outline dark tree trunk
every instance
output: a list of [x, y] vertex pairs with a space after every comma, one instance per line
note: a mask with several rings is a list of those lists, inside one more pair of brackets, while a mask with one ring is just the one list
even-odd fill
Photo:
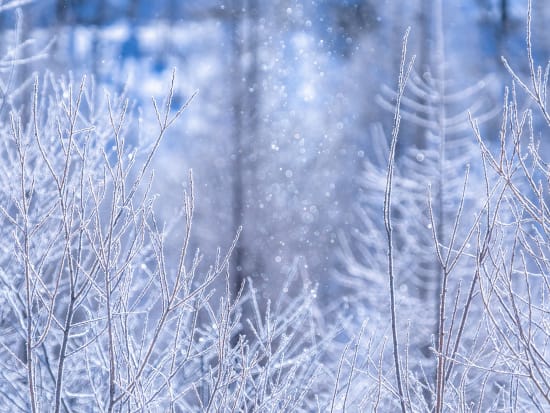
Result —
[[508, 23], [508, 1], [506, 0], [501, 0], [500, 2], [500, 6], [501, 22], [504, 30], [506, 30]]
[[233, 162], [232, 171], [233, 182], [232, 195], [232, 210], [233, 232], [236, 233], [242, 227], [241, 236], [234, 252], [232, 270], [234, 294], [236, 294], [242, 287], [246, 277], [259, 272], [259, 265], [257, 255], [252, 247], [255, 222], [254, 205], [251, 195], [255, 193], [256, 182], [255, 173], [258, 160], [258, 153], [253, 149], [257, 146], [258, 124], [259, 90], [258, 83], [258, 37], [257, 24], [260, 12], [257, 0], [235, 0], [233, 4], [233, 15], [231, 19], [232, 74], [233, 94], [232, 101], [233, 123], [233, 149], [232, 158]]

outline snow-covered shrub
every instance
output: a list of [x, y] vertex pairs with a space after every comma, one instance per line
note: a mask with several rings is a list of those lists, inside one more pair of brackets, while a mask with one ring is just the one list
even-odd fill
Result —
[[[383, 163], [368, 162], [363, 178], [364, 192], [359, 209], [363, 230], [344, 241], [344, 262], [348, 271], [346, 281], [355, 291], [350, 298], [358, 319], [348, 331], [357, 331], [362, 316], [370, 319], [354, 345], [375, 351], [365, 353], [348, 350], [340, 363], [343, 379], [336, 400], [364, 409], [415, 411], [545, 411], [549, 408], [548, 327], [548, 183], [550, 179], [545, 146], [537, 142], [536, 135], [544, 136], [550, 125], [546, 102], [549, 66], [537, 68], [531, 53], [529, 5], [527, 45], [530, 79], [524, 80], [504, 61], [513, 79], [512, 93], [505, 94], [500, 131], [482, 131], [481, 122], [486, 116], [473, 113], [453, 114], [445, 105], [456, 102], [443, 96], [448, 93], [443, 70], [436, 70], [436, 76], [410, 77], [403, 59], [398, 92], [392, 96], [396, 102], [391, 145]], [[396, 157], [395, 148], [397, 139], [412, 133], [405, 120], [413, 120], [428, 131], [427, 148], [409, 148]], [[537, 110], [520, 110], [517, 89], [522, 89]], [[452, 129], [462, 132], [458, 139], [449, 135]], [[369, 398], [353, 398], [358, 394], [370, 394]], [[465, 94], [460, 92], [449, 96], [456, 98]]]
[[[149, 168], [167, 130], [182, 114], [188, 103], [178, 108], [173, 106], [174, 76], [164, 104], [152, 103], [158, 126], [155, 135], [141, 132], [132, 107], [124, 96], [97, 93], [93, 81], [60, 80], [50, 74], [34, 78], [24, 90], [4, 88], [5, 122], [0, 123], [0, 235], [0, 412], [89, 411], [299, 411], [314, 400], [315, 375], [319, 367], [320, 348], [312, 315], [314, 295], [311, 286], [291, 300], [283, 293], [272, 307], [259, 304], [256, 291], [250, 285], [235, 297], [229, 284], [229, 262], [239, 234], [225, 252], [218, 250], [213, 263], [203, 263], [200, 251], [190, 251], [194, 205], [193, 178], [181, 190], [181, 214], [168, 223], [159, 222], [155, 212], [156, 194], [152, 194], [153, 171]], [[241, 312], [244, 301], [256, 312], [244, 319]], [[26, 61], [7, 58], [14, 70]], [[289, 278], [289, 287], [296, 288], [301, 283]], [[11, 99], [16, 91], [20, 99]]]
[[[545, 148], [535, 141], [550, 127], [546, 98], [550, 68], [536, 68], [528, 35], [529, 81], [514, 72], [512, 63], [505, 63], [515, 82], [506, 98], [501, 129], [489, 138], [478, 122], [494, 112], [455, 112], [463, 98], [484, 90], [480, 84], [455, 94], [446, 85], [443, 58], [433, 72], [416, 76], [403, 55], [398, 89], [387, 96], [395, 113], [390, 145], [377, 145], [379, 160], [369, 159], [362, 177], [363, 194], [357, 198], [362, 229], [343, 239], [343, 280], [353, 294], [320, 310], [316, 304], [317, 291], [297, 264], [285, 284], [246, 279], [245, 286], [235, 293], [230, 264], [238, 233], [233, 243], [210, 254], [195, 250], [193, 223], [195, 194], [192, 174], [180, 191], [181, 213], [162, 223], [155, 207], [163, 197], [154, 193], [152, 162], [170, 128], [188, 105], [177, 107], [172, 76], [165, 102], [151, 106], [156, 130], [144, 130], [125, 96], [97, 93], [93, 80], [64, 80], [50, 74], [26, 78], [15, 71], [35, 57], [21, 58], [22, 44], [16, 44], [1, 62], [0, 158], [0, 412], [85, 411], [263, 412], [338, 411], [548, 411], [550, 387], [548, 304], [549, 211], [547, 194], [550, 177]], [[417, 147], [402, 147], [396, 157], [398, 138], [407, 133], [421, 141]], [[521, 112], [517, 90], [523, 90], [535, 109]], [[374, 131], [379, 144], [386, 141], [379, 129]]]
[[[0, 376], [1, 411], [117, 411], [123, 408], [132, 411], [218, 411], [247, 410], [251, 405], [264, 411], [297, 410], [308, 402], [319, 353], [311, 320], [312, 294], [303, 294], [290, 301], [283, 295], [272, 311], [261, 312], [252, 288], [232, 298], [227, 268], [234, 245], [216, 255], [216, 261], [207, 266], [199, 252], [189, 252], [194, 207], [193, 178], [182, 191], [182, 215], [168, 225], [158, 222], [154, 210], [155, 195], [150, 192], [153, 175], [148, 167], [167, 129], [182, 113], [185, 107], [171, 108], [171, 88], [164, 106], [153, 105], [158, 121], [157, 136], [134, 138], [137, 129], [126, 99], [114, 96], [96, 97], [92, 82], [59, 81], [48, 75], [36, 83], [28, 101], [30, 118], [25, 120], [12, 109], [9, 122], [0, 129], [3, 142], [1, 151], [2, 185], [1, 194], [2, 266], [0, 271], [2, 310], [0, 341], [3, 349]], [[241, 321], [241, 305], [245, 299], [255, 303], [256, 317]], [[184, 233], [176, 260], [167, 250], [173, 247], [171, 237]], [[252, 335], [240, 337], [241, 324], [247, 322]], [[221, 298], [212, 299], [215, 288], [222, 288]]]

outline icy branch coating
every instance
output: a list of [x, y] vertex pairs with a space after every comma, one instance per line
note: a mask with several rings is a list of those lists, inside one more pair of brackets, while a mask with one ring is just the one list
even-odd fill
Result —
[[0, 0], [0, 203], [0, 412], [383, 412], [550, 411], [550, 206], [549, 114], [547, 98], [550, 69], [546, 31], [550, 8], [549, 2], [427, 0], [418, 2], [360, 0], [286, 1], [233, 0], [226, 1]]

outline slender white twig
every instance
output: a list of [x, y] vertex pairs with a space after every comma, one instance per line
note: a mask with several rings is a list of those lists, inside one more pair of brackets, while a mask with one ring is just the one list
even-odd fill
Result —
[[395, 108], [387, 173], [384, 203], [384, 224], [386, 229], [388, 256], [388, 267], [391, 321], [393, 346], [394, 364], [400, 402], [402, 412], [406, 413], [406, 402], [403, 388], [397, 329], [397, 314], [395, 292], [395, 283], [393, 247], [392, 209], [391, 198], [392, 194], [396, 147], [399, 134], [401, 117], [400, 113], [401, 99], [404, 93], [406, 85], [414, 63], [415, 57], [413, 56], [408, 64], [407, 61], [407, 41], [410, 30], [408, 28], [403, 39], [401, 60], [399, 73], [398, 86], [398, 90]]

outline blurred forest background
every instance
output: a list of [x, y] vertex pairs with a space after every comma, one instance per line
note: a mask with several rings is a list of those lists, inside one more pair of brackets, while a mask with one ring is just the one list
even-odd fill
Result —
[[[392, 90], [396, 83], [403, 33], [411, 25], [409, 51], [417, 56], [415, 71], [420, 81], [438, 70], [444, 75], [448, 90], [461, 91], [475, 84], [487, 137], [496, 139], [504, 85], [510, 80], [500, 56], [525, 63], [525, 0], [445, 0], [438, 17], [437, 0], [307, 0], [235, 0], [231, 1], [189, 0], [39, 0], [26, 5], [20, 30], [37, 41], [25, 50], [30, 54], [54, 38], [47, 59], [26, 67], [21, 79], [45, 68], [77, 79], [86, 73], [111, 90], [125, 91], [138, 107], [149, 108], [151, 96], [164, 96], [173, 68], [177, 68], [176, 103], [183, 103], [194, 91], [200, 91], [188, 110], [167, 138], [155, 162], [159, 214], [169, 223], [178, 212], [180, 196], [188, 169], [193, 168], [196, 181], [195, 241], [211, 254], [217, 246], [228, 246], [241, 224], [244, 228], [232, 261], [236, 287], [246, 276], [259, 279], [254, 283], [268, 295], [296, 268], [318, 283], [321, 303], [329, 303], [356, 284], [345, 281], [359, 271], [355, 261], [365, 261], [365, 254], [354, 240], [362, 224], [360, 213], [365, 192], [365, 163], [372, 163], [387, 144], [392, 118]], [[414, 105], [403, 122], [397, 157], [414, 152], [413, 159], [420, 165], [430, 147], [430, 123], [419, 121]], [[547, 24], [550, 14], [550, 4], [540, 0], [533, 4], [534, 57], [550, 46]], [[453, 122], [463, 126], [461, 136], [475, 144], [464, 110], [475, 102], [465, 101]], [[13, 30], [15, 13], [3, 13], [1, 25], [7, 32]], [[145, 108], [137, 117], [146, 131], [155, 121]], [[454, 167], [459, 178], [469, 160], [467, 155]], [[425, 174], [418, 190], [425, 196], [430, 178]]]
[[[548, 196], [550, 147], [544, 137], [550, 122], [546, 99], [550, 74], [550, 2], [521, 0], [13, 0], [0, 2], [0, 26], [5, 40], [0, 46], [0, 116], [6, 143], [0, 149], [2, 160], [2, 247], [0, 324], [7, 363], [1, 360], [0, 396], [26, 412], [55, 402], [55, 411], [85, 404], [92, 393], [83, 383], [99, 383], [92, 396], [100, 409], [168, 406], [174, 411], [346, 411], [378, 410], [403, 411], [546, 411], [550, 403], [550, 330], [548, 322], [550, 234]], [[76, 104], [73, 89], [56, 80], [60, 76], [75, 86], [85, 75], [96, 87], [82, 81]], [[123, 122], [124, 103], [114, 103], [118, 94], [130, 98], [128, 125]], [[147, 181], [150, 164], [155, 172], [150, 193]], [[416, 58], [406, 82], [404, 73], [413, 54]], [[210, 267], [200, 269], [201, 252]], [[182, 393], [176, 397], [164, 391], [168, 387]], [[410, 28], [406, 54], [403, 39]], [[72, 138], [86, 131], [86, 140]], [[57, 270], [51, 280], [48, 264]]]

